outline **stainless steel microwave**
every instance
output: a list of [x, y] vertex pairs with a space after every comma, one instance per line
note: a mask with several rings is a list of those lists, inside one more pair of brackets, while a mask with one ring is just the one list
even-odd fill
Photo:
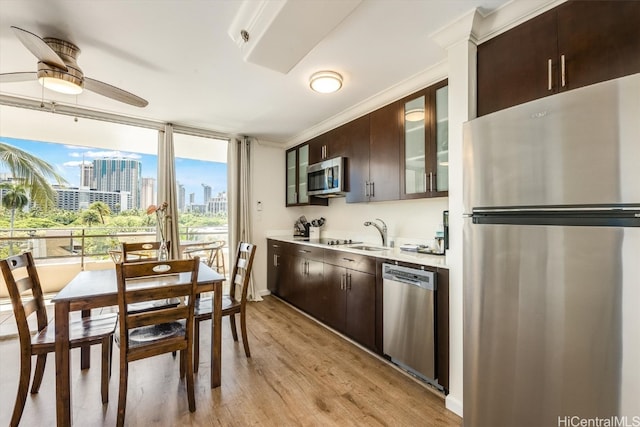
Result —
[[307, 175], [308, 195], [319, 197], [333, 197], [344, 196], [344, 166], [345, 162], [343, 157], [337, 157], [310, 165], [307, 170]]

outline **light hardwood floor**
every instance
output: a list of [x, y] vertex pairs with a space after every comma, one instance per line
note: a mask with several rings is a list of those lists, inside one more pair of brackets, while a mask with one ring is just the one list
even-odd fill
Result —
[[[443, 399], [382, 361], [345, 340], [294, 310], [274, 297], [266, 297], [264, 302], [248, 304], [248, 326], [252, 357], [247, 359], [240, 343], [233, 342], [226, 317], [223, 322], [222, 386], [212, 391], [209, 387], [209, 337], [207, 325], [201, 329], [201, 359], [196, 381], [196, 413], [188, 412], [185, 383], [179, 380], [178, 360], [168, 355], [131, 363], [130, 370], [126, 425], [137, 426], [397, 426], [461, 426], [461, 418], [445, 409]], [[76, 426], [115, 426], [118, 388], [118, 346], [114, 350], [113, 373], [110, 384], [110, 403], [103, 406], [100, 401], [99, 349], [93, 349], [91, 370], [79, 371], [79, 350], [72, 351], [73, 418]], [[21, 426], [55, 426], [55, 405], [54, 358], [50, 355], [40, 393], [28, 396]], [[8, 425], [14, 402], [18, 376], [18, 344], [16, 339], [0, 341], [0, 425]]]

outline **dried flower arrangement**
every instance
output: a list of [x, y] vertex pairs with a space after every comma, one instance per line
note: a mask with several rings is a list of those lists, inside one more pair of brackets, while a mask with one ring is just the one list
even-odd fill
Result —
[[166, 241], [166, 220], [168, 216], [167, 213], [168, 204], [166, 201], [160, 205], [150, 205], [147, 209], [146, 214], [151, 215], [155, 213], [157, 222], [157, 226], [161, 236], [161, 241]]

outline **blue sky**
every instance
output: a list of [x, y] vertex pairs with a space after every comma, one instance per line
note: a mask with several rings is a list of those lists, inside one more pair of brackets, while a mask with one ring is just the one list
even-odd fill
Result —
[[[157, 157], [153, 155], [76, 146], [3, 137], [0, 137], [0, 141], [17, 147], [45, 160], [55, 168], [57, 172], [67, 180], [70, 186], [79, 186], [80, 174], [80, 165], [82, 161], [89, 162], [96, 158], [113, 157], [121, 157], [139, 160], [142, 165], [142, 177], [148, 177], [157, 178]], [[185, 186], [187, 201], [190, 193], [195, 193], [195, 203], [203, 203], [203, 189], [202, 184], [206, 184], [212, 187], [212, 196], [226, 190], [227, 184], [227, 165], [222, 163], [181, 158], [176, 158], [176, 176], [179, 182]], [[0, 173], [8, 172], [0, 167]]]

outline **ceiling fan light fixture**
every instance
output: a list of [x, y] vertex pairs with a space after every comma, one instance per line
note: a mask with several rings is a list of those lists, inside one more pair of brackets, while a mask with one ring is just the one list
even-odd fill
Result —
[[425, 117], [425, 114], [424, 109], [420, 108], [415, 108], [409, 110], [405, 112], [405, 118], [407, 121], [414, 122], [423, 121]]
[[54, 77], [39, 77], [38, 80], [40, 84], [46, 88], [60, 93], [74, 95], [80, 94], [83, 90], [82, 86], [70, 81]]
[[320, 93], [332, 93], [338, 91], [342, 86], [343, 78], [339, 73], [331, 71], [320, 71], [313, 74], [310, 78], [310, 86], [313, 91]]

